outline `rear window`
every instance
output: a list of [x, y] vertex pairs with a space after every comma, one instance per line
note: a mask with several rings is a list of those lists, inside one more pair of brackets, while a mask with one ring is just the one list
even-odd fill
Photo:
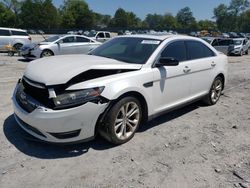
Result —
[[83, 42], [89, 43], [91, 41], [89, 39], [82, 37], [76, 37], [76, 42], [82, 42], [85, 43]]
[[25, 32], [21, 31], [17, 31], [11, 30], [12, 35], [24, 36], [28, 36], [29, 35]]
[[106, 37], [106, 38], [110, 38], [110, 36], [111, 38], [110, 33], [105, 33]]
[[218, 46], [228, 46], [232, 44], [233, 44], [232, 40], [229, 40], [225, 39], [227, 40], [221, 39], [219, 39], [218, 42]]
[[0, 36], [10, 36], [10, 34], [9, 30], [1, 29], [0, 30]]
[[186, 41], [188, 55], [188, 59], [191, 60], [204, 58], [208, 57], [212, 57], [215, 56], [214, 52], [205, 45], [202, 43], [198, 41]]

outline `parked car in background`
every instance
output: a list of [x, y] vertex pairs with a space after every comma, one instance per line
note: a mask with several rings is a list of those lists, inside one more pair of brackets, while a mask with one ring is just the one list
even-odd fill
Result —
[[143, 35], [118, 36], [93, 50], [90, 55], [80, 55], [60, 56], [37, 60], [28, 65], [23, 77], [18, 83], [13, 95], [14, 116], [19, 125], [27, 132], [37, 138], [46, 142], [69, 143], [89, 140], [93, 138], [98, 131], [106, 139], [115, 144], [122, 144], [130, 140], [138, 129], [147, 121], [165, 112], [201, 99], [209, 105], [213, 105], [217, 103], [226, 84], [227, 76], [227, 57], [217, 51], [210, 45], [198, 38], [174, 35], [157, 36]]
[[221, 34], [223, 38], [230, 38], [229, 34], [227, 33], [223, 33]]
[[88, 37], [95, 40], [99, 42], [104, 42], [110, 39], [111, 37], [111, 33], [107, 31], [90, 31], [88, 35], [86, 36]]
[[234, 32], [230, 32], [228, 33], [230, 37], [231, 38], [239, 38], [238, 34]]
[[101, 43], [87, 37], [79, 35], [69, 35], [61, 36], [57, 35], [49, 38], [45, 40], [38, 44], [33, 44], [33, 46], [23, 46], [21, 50], [21, 54], [24, 58], [29, 59], [33, 59], [51, 56], [55, 55], [76, 54], [86, 54], [93, 49], [100, 45]]
[[6, 28], [0, 27], [0, 51], [6, 51], [5, 46], [7, 45], [11, 45], [13, 46], [15, 50], [20, 50], [20, 48], [24, 45], [30, 44], [31, 42], [31, 38], [28, 33], [24, 30], [11, 28]]
[[235, 38], [234, 40], [233, 38], [233, 43], [229, 48], [229, 55], [238, 55], [243, 56], [244, 54], [248, 54], [249, 46], [249, 40], [246, 38]]
[[233, 44], [233, 40], [232, 39], [224, 38], [220, 38], [206, 37], [202, 37], [203, 41], [204, 40], [210, 44], [217, 50], [224, 53], [224, 54], [228, 55], [229, 53], [229, 46]]

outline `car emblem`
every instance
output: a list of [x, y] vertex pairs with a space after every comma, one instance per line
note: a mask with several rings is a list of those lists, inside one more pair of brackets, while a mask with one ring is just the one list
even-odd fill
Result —
[[26, 100], [27, 99], [26, 94], [22, 92], [20, 95], [20, 97], [22, 100]]

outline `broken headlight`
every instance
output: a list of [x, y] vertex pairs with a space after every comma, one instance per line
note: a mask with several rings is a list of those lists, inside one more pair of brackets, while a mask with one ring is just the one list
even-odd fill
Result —
[[72, 91], [59, 95], [55, 98], [53, 99], [55, 107], [55, 109], [63, 109], [67, 108], [74, 107], [78, 106], [90, 101], [97, 99], [101, 94], [104, 89], [104, 87], [98, 87], [94, 88], [86, 89], [82, 90]]

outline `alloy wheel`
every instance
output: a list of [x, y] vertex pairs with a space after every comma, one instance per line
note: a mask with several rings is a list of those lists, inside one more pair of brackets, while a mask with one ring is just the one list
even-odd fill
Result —
[[115, 128], [115, 133], [118, 139], [123, 140], [124, 140], [130, 137], [136, 130], [140, 121], [140, 109], [138, 105], [134, 102], [128, 102], [121, 106], [121, 107], [116, 116], [114, 130]]
[[216, 79], [213, 84], [212, 86], [211, 97], [212, 102], [215, 103], [219, 100], [222, 90], [222, 83], [221, 79]]

